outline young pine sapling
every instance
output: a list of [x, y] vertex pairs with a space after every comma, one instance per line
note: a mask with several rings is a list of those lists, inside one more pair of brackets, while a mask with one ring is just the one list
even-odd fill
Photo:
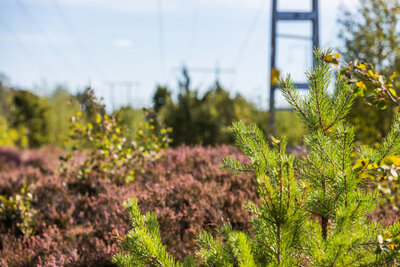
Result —
[[283, 94], [305, 125], [306, 132], [305, 141], [308, 151], [307, 155], [298, 158], [287, 154], [285, 138], [278, 140], [273, 138], [270, 146], [257, 126], [247, 126], [240, 122], [234, 123], [231, 128], [237, 144], [249, 159], [251, 163], [242, 163], [227, 157], [224, 162], [224, 167], [235, 172], [254, 173], [258, 186], [259, 204], [249, 204], [248, 209], [251, 214], [251, 228], [248, 233], [236, 231], [226, 224], [218, 232], [216, 237], [206, 232], [200, 233], [197, 241], [200, 248], [194, 257], [187, 257], [183, 263], [176, 261], [166, 250], [161, 241], [159, 227], [154, 213], [142, 215], [135, 198], [124, 203], [130, 215], [133, 229], [120, 241], [125, 252], [114, 255], [114, 262], [121, 266], [361, 266], [391, 266], [400, 264], [400, 223], [386, 228], [377, 222], [370, 221], [365, 217], [379, 205], [379, 193], [368, 185], [364, 173], [368, 167], [368, 163], [361, 166], [353, 163], [366, 158], [381, 161], [400, 152], [400, 138], [396, 138], [400, 130], [399, 116], [395, 117], [390, 133], [383, 139], [379, 149], [355, 147], [354, 140], [355, 131], [353, 126], [346, 123], [345, 118], [352, 105], [354, 97], [354, 86], [341, 76], [336, 77], [334, 94], [329, 94], [327, 90], [333, 75], [326, 57], [330, 52], [315, 51], [315, 67], [306, 74], [309, 86], [309, 95], [304, 98], [299, 96], [290, 76], [278, 82]]

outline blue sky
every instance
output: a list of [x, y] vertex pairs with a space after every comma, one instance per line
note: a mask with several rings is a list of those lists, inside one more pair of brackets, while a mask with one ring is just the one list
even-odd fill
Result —
[[[187, 65], [195, 88], [202, 92], [206, 91], [216, 78], [213, 73], [190, 73], [190, 67], [202, 67], [213, 68], [217, 64], [222, 68], [234, 68], [234, 73], [221, 74], [220, 81], [232, 94], [239, 93], [262, 107], [267, 108], [268, 91], [271, 0], [74, 0], [0, 0], [0, 71], [8, 76], [11, 84], [37, 91], [42, 94], [51, 92], [56, 84], [64, 84], [72, 93], [81, 89], [90, 82], [100, 95], [104, 97], [106, 104], [110, 104], [110, 82], [116, 83], [115, 100], [117, 106], [130, 103], [137, 107], [150, 104], [151, 98], [157, 84], [167, 85], [176, 94], [177, 78], [181, 76], [177, 68], [183, 64]], [[283, 73], [292, 72], [295, 79], [301, 79], [305, 70], [311, 63], [310, 42], [281, 39], [278, 43], [278, 66]], [[358, 1], [320, 0], [320, 42], [323, 47], [336, 47], [341, 44], [337, 39], [338, 26], [336, 22], [340, 4], [354, 11]], [[311, 36], [311, 24], [282, 23], [277, 30], [281, 33], [292, 33]], [[307, 10], [310, 6], [311, 0], [279, 0], [279, 10]], [[129, 95], [122, 82], [135, 82]]]

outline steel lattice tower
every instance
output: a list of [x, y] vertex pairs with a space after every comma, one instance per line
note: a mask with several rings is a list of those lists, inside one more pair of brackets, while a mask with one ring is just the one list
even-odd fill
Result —
[[[319, 47], [319, 30], [318, 7], [318, 0], [312, 0], [312, 10], [309, 12], [279, 12], [277, 9], [277, 4], [278, 0], [272, 0], [272, 7], [271, 40], [271, 56], [270, 69], [271, 73], [270, 90], [269, 100], [270, 122], [270, 126], [274, 129], [275, 119], [275, 90], [278, 88], [273, 83], [274, 72], [276, 72], [276, 40], [279, 36], [276, 31], [277, 29], [277, 21], [312, 21], [312, 39], [313, 47]], [[308, 87], [306, 83], [295, 83], [298, 89], [307, 89]], [[293, 38], [299, 38], [303, 39], [306, 37], [292, 36], [287, 35], [284, 37]]]

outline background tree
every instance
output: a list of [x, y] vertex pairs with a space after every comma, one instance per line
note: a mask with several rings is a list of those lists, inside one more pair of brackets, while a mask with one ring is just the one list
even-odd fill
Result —
[[42, 99], [38, 96], [26, 90], [15, 90], [12, 94], [12, 98], [10, 110], [8, 117], [10, 127], [17, 129], [22, 127], [26, 128], [28, 132], [27, 134], [29, 147], [38, 147], [49, 142], [49, 127], [47, 119], [47, 114], [49, 107], [46, 99]]
[[[374, 65], [377, 72], [388, 77], [394, 72], [400, 72], [400, 32], [399, 28], [400, 10], [400, 2], [396, 0], [360, 0], [360, 4], [358, 8], [355, 12], [344, 11], [338, 21], [341, 26], [339, 36], [343, 44], [340, 50], [344, 60], [348, 61], [357, 59], [361, 62], [368, 62]], [[391, 120], [393, 116], [393, 105], [389, 105], [385, 110], [381, 111], [377, 110], [370, 106], [361, 98], [356, 98], [354, 106], [349, 115], [349, 120], [358, 127], [359, 134], [356, 140], [371, 144], [376, 142], [385, 135], [390, 125]], [[400, 79], [396, 78], [393, 83], [395, 88], [399, 88], [400, 84]]]
[[0, 115], [5, 116], [5, 115], [8, 111], [10, 103], [10, 88], [8, 85], [8, 81], [7, 77], [3, 74], [0, 73]]
[[171, 97], [171, 93], [166, 86], [158, 86], [155, 93], [153, 97], [153, 108], [155, 112], [158, 112], [164, 105], [170, 101]]
[[[269, 134], [267, 126], [268, 116], [268, 112], [261, 109], [238, 94], [234, 97], [219, 84], [215, 84], [205, 92], [204, 96], [199, 96], [198, 91], [191, 88], [191, 81], [187, 70], [183, 70], [183, 79], [179, 83], [179, 94], [176, 102], [172, 99], [170, 91], [164, 87], [158, 87], [153, 98], [153, 109], [159, 114], [161, 124], [174, 128], [171, 136], [175, 146], [182, 144], [193, 144], [214, 145], [233, 142], [233, 137], [228, 128], [234, 121], [242, 120], [246, 123], [255, 123], [265, 134]], [[303, 132], [301, 122], [297, 119], [294, 113], [284, 111], [278, 112], [277, 117], [280, 122], [277, 131], [280, 134], [285, 133], [288, 137], [288, 145], [298, 145], [301, 141]]]
[[49, 96], [48, 101], [49, 106], [46, 118], [48, 122], [49, 134], [49, 141], [50, 143], [59, 147], [65, 147], [65, 142], [69, 136], [71, 124], [70, 118], [79, 110], [79, 104], [75, 96], [71, 95], [67, 90], [61, 86], [57, 86], [52, 94]]

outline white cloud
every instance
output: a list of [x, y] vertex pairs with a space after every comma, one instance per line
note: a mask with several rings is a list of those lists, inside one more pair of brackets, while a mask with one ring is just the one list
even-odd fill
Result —
[[114, 45], [118, 47], [130, 47], [134, 44], [133, 43], [130, 39], [121, 39], [123, 38], [114, 40]]

